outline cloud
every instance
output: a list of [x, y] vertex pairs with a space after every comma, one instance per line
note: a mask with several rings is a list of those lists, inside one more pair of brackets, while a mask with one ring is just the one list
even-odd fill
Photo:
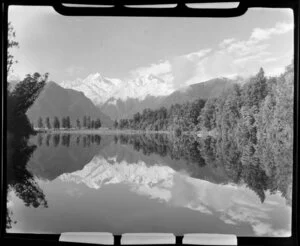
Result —
[[235, 41], [237, 39], [233, 38], [230, 38], [223, 40], [219, 45], [220, 48], [224, 48], [230, 44], [231, 43]]
[[278, 237], [283, 236], [289, 236], [291, 232], [289, 228], [291, 223], [285, 220], [285, 216], [290, 216], [289, 209], [281, 210], [282, 214], [278, 218], [274, 217], [276, 210], [280, 208], [284, 202], [281, 198], [278, 199], [279, 194], [269, 197], [263, 204], [259, 203], [249, 200], [250, 197], [242, 197], [246, 193], [240, 195], [238, 191], [235, 195], [231, 196], [232, 203], [230, 207], [222, 211], [220, 218], [224, 223], [229, 224], [234, 224], [238, 225], [244, 223], [250, 225], [253, 231], [256, 236], [274, 236]]
[[288, 64], [282, 65], [288, 60], [280, 61], [280, 54], [277, 56], [271, 48], [275, 41], [270, 40], [272, 36], [287, 33], [293, 29], [293, 24], [286, 22], [278, 22], [273, 27], [267, 28], [254, 28], [247, 39], [227, 38], [221, 41], [215, 49], [209, 48], [203, 49], [183, 55], [177, 56], [165, 61], [158, 62], [145, 67], [141, 67], [132, 71], [131, 74], [133, 77], [144, 76], [148, 74], [153, 74], [162, 79], [166, 82], [172, 85], [174, 89], [181, 89], [188, 85], [203, 82], [218, 77], [224, 77], [233, 78], [236, 76], [248, 77], [256, 73], [260, 67], [264, 67], [267, 75], [278, 74], [279, 68]]
[[264, 61], [262, 62], [267, 63], [274, 62], [278, 60], [278, 58], [272, 57], [268, 57], [262, 60]]
[[80, 66], [69, 66], [66, 70], [66, 71], [68, 75], [74, 77], [72, 76], [77, 76], [81, 74], [85, 69], [84, 67]]
[[149, 66], [141, 67], [138, 68], [132, 71], [131, 70], [131, 75], [135, 77], [146, 76], [147, 76], [150, 74], [157, 76], [163, 75], [171, 72], [171, 66], [169, 61], [163, 61], [156, 64], [154, 63]]
[[263, 58], [262, 57], [270, 54], [271, 53], [267, 52], [263, 51], [265, 52], [261, 52], [257, 54], [245, 56], [240, 58], [238, 58], [233, 61], [235, 64], [239, 64], [244, 63], [251, 61], [256, 60], [259, 58]]
[[254, 233], [258, 236], [265, 236], [265, 235], [277, 237], [287, 237], [291, 236], [291, 232], [290, 230], [280, 229], [274, 229], [271, 224], [265, 223], [258, 223], [253, 225], [253, 229]]
[[203, 57], [205, 56], [213, 50], [211, 49], [202, 49], [204, 50], [200, 50], [196, 52], [193, 52], [183, 56], [184, 57], [190, 60], [198, 60]]
[[158, 78], [165, 82], [165, 84], [161, 84], [162, 88], [163, 87], [167, 86], [169, 89], [173, 87], [172, 83], [174, 79], [172, 71], [172, 67], [169, 61], [161, 61], [157, 63], [154, 63], [148, 66], [140, 67], [131, 71], [129, 80], [135, 79], [139, 79], [141, 77], [147, 77], [151, 75], [153, 75]]
[[268, 70], [268, 71], [267, 75], [270, 76], [278, 76], [284, 73], [285, 69], [285, 67], [281, 66], [277, 67], [274, 67]]
[[280, 23], [276, 23], [275, 27], [271, 28], [262, 29], [260, 28], [255, 28], [252, 33], [250, 39], [250, 41], [255, 42], [257, 42], [268, 39], [273, 35], [283, 34], [293, 29], [293, 24], [291, 23], [278, 22]]

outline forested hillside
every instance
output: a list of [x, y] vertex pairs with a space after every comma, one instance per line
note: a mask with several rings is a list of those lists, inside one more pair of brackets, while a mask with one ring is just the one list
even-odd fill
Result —
[[291, 201], [292, 168], [293, 160], [293, 111], [294, 89], [294, 70], [293, 65], [289, 65], [281, 76], [266, 78], [262, 69], [244, 85], [236, 84], [216, 98], [211, 98], [206, 101], [199, 99], [191, 103], [173, 105], [169, 108], [161, 108], [157, 110], [146, 109], [141, 113], [136, 113], [132, 119], [123, 119], [115, 123], [115, 127], [124, 128], [155, 130], [173, 130], [177, 136], [185, 132], [193, 132], [199, 135], [213, 132], [213, 138], [207, 138], [204, 153], [206, 163], [222, 163], [231, 181], [236, 183], [243, 182], [250, 188], [256, 192], [263, 202], [266, 190], [273, 192], [280, 190], [283, 196], [287, 198], [287, 201]]
[[200, 98], [191, 102], [186, 102], [182, 104], [174, 104], [169, 107], [162, 107], [156, 110], [150, 109], [145, 109], [141, 112], [136, 113], [132, 118], [115, 121], [115, 127], [123, 129], [162, 130], [174, 130], [178, 129], [182, 132], [189, 131], [209, 131], [214, 130], [223, 137], [228, 138], [233, 137], [240, 140], [240, 145], [246, 138], [256, 143], [257, 139], [270, 138], [270, 132], [275, 131], [289, 141], [292, 136], [293, 110], [293, 66], [291, 65], [286, 68], [285, 73], [278, 77], [274, 77], [266, 78], [262, 69], [244, 85], [235, 84], [223, 92], [220, 96], [211, 98], [207, 100]]

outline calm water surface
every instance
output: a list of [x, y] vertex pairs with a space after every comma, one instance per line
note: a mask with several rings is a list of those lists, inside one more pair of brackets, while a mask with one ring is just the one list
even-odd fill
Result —
[[[39, 134], [30, 139], [30, 147], [20, 148], [8, 158], [8, 199], [7, 232], [44, 233], [57, 233], [75, 231], [107, 231], [116, 234], [128, 232], [171, 232], [177, 235], [196, 232], [205, 233], [232, 233], [241, 236], [290, 236], [291, 224], [291, 172], [286, 172], [288, 176], [281, 179], [258, 166], [243, 166], [238, 157], [238, 150], [233, 146], [228, 149], [220, 148], [220, 143], [212, 139], [196, 139], [187, 137], [175, 138], [165, 135], [114, 135]], [[284, 184], [279, 184], [277, 180], [285, 180]]]

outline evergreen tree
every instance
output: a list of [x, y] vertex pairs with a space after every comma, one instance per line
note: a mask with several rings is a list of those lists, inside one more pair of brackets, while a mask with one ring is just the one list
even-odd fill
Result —
[[87, 128], [87, 124], [88, 126], [87, 121], [87, 116], [84, 116], [83, 119], [83, 127], [86, 128]]
[[11, 72], [12, 70], [12, 65], [17, 62], [14, 58], [14, 57], [11, 52], [11, 48], [12, 49], [16, 47], [19, 47], [19, 43], [15, 40], [16, 35], [13, 27], [10, 21], [8, 24], [8, 41], [7, 58], [7, 73]]
[[50, 119], [48, 116], [46, 119], [46, 125], [47, 129], [51, 129]]
[[116, 119], [114, 122], [114, 128], [116, 128], [117, 130], [119, 123], [118, 125], [118, 121]]
[[268, 88], [267, 89], [266, 77], [265, 77], [263, 68], [260, 68], [260, 69], [256, 76], [252, 77], [250, 80], [250, 82], [246, 83], [242, 91], [242, 100], [244, 105], [250, 107], [255, 106], [253, 105], [259, 106], [260, 102], [266, 97]]
[[101, 127], [101, 122], [99, 118], [97, 120], [96, 118], [95, 125], [96, 130], [97, 129]]
[[87, 128], [90, 129], [91, 127], [91, 118], [89, 115], [87, 118]]
[[43, 88], [48, 78], [48, 73], [43, 76], [37, 73], [31, 75], [26, 75], [26, 78], [18, 83], [17, 84], [12, 92], [8, 92], [7, 99], [7, 130], [23, 136], [28, 134], [35, 133], [27, 117], [26, 113], [28, 109], [34, 102]]
[[66, 128], [67, 124], [66, 123], [66, 119], [67, 118], [63, 117], [61, 119], [61, 126], [62, 128]]
[[70, 117], [68, 115], [65, 120], [66, 122], [66, 128], [68, 128], [68, 129], [72, 128], [71, 123]]
[[58, 117], [55, 116], [54, 118], [53, 125], [54, 129], [59, 129], [60, 127], [60, 122], [58, 118]]
[[81, 128], [81, 124], [79, 119], [76, 120], [76, 125], [79, 130]]
[[38, 122], [38, 128], [44, 128], [43, 120], [42, 117], [39, 117]]

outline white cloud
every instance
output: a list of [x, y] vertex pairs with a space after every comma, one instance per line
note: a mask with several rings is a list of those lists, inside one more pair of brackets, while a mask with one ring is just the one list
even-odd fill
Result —
[[273, 57], [268, 57], [262, 60], [264, 61], [262, 62], [267, 63], [274, 62], [278, 60], [277, 58]]
[[[279, 58], [274, 55], [270, 58], [271, 52], [269, 51], [270, 43], [265, 42], [273, 35], [277, 35], [285, 33], [291, 30], [294, 24], [282, 22], [277, 22], [274, 27], [262, 29], [263, 28], [255, 28], [250, 34], [248, 39], [242, 40], [234, 38], [227, 38], [220, 42], [217, 49], [213, 50], [210, 48], [204, 49], [181, 56], [176, 57], [170, 60], [168, 74], [174, 75], [170, 77], [169, 82], [171, 81], [176, 89], [184, 87], [184, 86], [209, 80], [210, 79], [218, 77], [233, 77], [238, 76], [248, 77], [256, 73], [261, 66], [264, 67], [269, 64], [273, 64]], [[150, 68], [158, 69], [153, 63]]]
[[268, 39], [273, 35], [283, 34], [293, 29], [293, 24], [291, 23], [278, 22], [275, 26], [276, 27], [264, 29], [260, 28], [255, 28], [252, 33], [250, 39], [250, 41], [255, 42], [257, 42]]
[[169, 61], [164, 61], [156, 64], [154, 63], [149, 66], [144, 67], [140, 67], [130, 72], [133, 77], [147, 76], [150, 74], [157, 76], [163, 75], [171, 72], [171, 66]]
[[[95, 89], [101, 84], [101, 102], [96, 102], [97, 105], [112, 97], [125, 99], [129, 97], [142, 99], [149, 95], [157, 96], [162, 95], [167, 95], [178, 89], [184, 89], [189, 85], [206, 81], [218, 77], [226, 77], [230, 78], [241, 77], [246, 78], [257, 73], [260, 67], [264, 68], [267, 76], [276, 75], [281, 73], [286, 65], [290, 62], [290, 58], [293, 54], [293, 48], [291, 40], [291, 36], [287, 39], [287, 43], [282, 43], [282, 47], [288, 48], [288, 52], [274, 51], [276, 40], [270, 38], [274, 35], [280, 35], [288, 32], [293, 29], [293, 24], [286, 22], [278, 22], [273, 27], [267, 28], [255, 28], [249, 33], [249, 37], [243, 40], [236, 38], [227, 38], [221, 41], [214, 49], [209, 47], [197, 51], [182, 55], [175, 56], [167, 60], [163, 60], [144, 66], [137, 68], [129, 72], [129, 77], [117, 83], [113, 83], [109, 85], [95, 81]], [[81, 67], [72, 66], [66, 69], [70, 76], [78, 72], [83, 71]], [[90, 94], [99, 98], [94, 89]]]
[[212, 211], [210, 211], [207, 207], [202, 204], [189, 204], [187, 205], [186, 206], [186, 207], [192, 210], [198, 211], [205, 214], [213, 214]]
[[272, 225], [267, 223], [258, 223], [253, 225], [253, 229], [256, 235], [259, 236], [265, 236], [265, 235], [277, 237], [287, 237], [291, 236], [291, 231], [282, 229], [276, 229], [272, 228]]
[[268, 70], [267, 72], [266, 70], [266, 75], [269, 76], [277, 76], [282, 74], [283, 72], [284, 74], [285, 69], [286, 68], [281, 66], [279, 67], [273, 67], [273, 68]]
[[220, 48], [224, 48], [230, 44], [231, 43], [235, 41], [237, 39], [233, 38], [230, 38], [223, 40], [219, 45]]
[[213, 50], [211, 49], [204, 49], [202, 50], [198, 50], [200, 51], [190, 53], [186, 55], [184, 55], [184, 57], [190, 60], [198, 60], [203, 57], [205, 56]]
[[150, 74], [154, 75], [163, 80], [168, 84], [172, 84], [173, 88], [177, 89], [186, 84], [185, 82], [194, 77], [198, 73], [197, 68], [203, 59], [208, 56], [212, 51], [212, 49], [203, 49], [196, 52], [192, 52], [187, 54], [178, 56], [166, 61], [161, 61], [157, 63], [154, 63], [148, 66], [138, 68], [130, 72], [131, 78], [136, 78], [150, 75]]
[[67, 74], [70, 76], [77, 76], [79, 75], [85, 70], [84, 67], [80, 66], [69, 66], [66, 70]]
[[262, 57], [270, 54], [271, 53], [267, 52], [263, 51], [265, 52], [261, 52], [257, 54], [250, 55], [235, 59], [233, 62], [236, 64], [246, 63], [247, 62], [259, 59], [259, 58], [263, 58]]

